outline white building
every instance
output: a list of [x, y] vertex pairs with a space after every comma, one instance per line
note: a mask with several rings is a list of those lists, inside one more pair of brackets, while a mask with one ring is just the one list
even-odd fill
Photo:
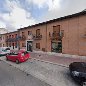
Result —
[[8, 30], [4, 28], [0, 28], [0, 47], [6, 47], [6, 43], [5, 38], [6, 40], [5, 36], [5, 33], [8, 33]]

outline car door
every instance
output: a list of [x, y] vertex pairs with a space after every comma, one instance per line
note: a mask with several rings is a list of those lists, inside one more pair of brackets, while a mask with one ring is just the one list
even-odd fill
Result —
[[17, 58], [18, 60], [18, 54], [13, 56], [13, 60], [16, 61]]
[[14, 53], [10, 53], [12, 54], [8, 55], [8, 59], [12, 61], [15, 61], [15, 57]]
[[12, 56], [12, 61], [16, 61], [17, 58], [18, 60], [18, 54], [16, 53], [15, 52]]

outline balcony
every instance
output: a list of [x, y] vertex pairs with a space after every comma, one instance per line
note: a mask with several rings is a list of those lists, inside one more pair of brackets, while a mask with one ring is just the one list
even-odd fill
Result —
[[14, 42], [14, 38], [9, 38], [5, 40], [7, 41], [5, 42]]
[[42, 39], [42, 35], [41, 34], [39, 35], [34, 35], [33, 38], [35, 40], [41, 40]]
[[6, 42], [15, 42], [19, 40], [19, 37], [18, 36], [14, 38], [8, 38], [7, 37]]
[[19, 36], [19, 40], [24, 41], [26, 40], [26, 36], [22, 35], [23, 36]]
[[49, 38], [52, 40], [57, 40], [61, 41], [62, 37], [61, 39], [60, 33], [49, 33]]

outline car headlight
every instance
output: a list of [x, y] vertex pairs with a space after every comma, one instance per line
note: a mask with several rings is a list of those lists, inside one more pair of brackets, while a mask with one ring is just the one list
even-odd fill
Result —
[[75, 76], [79, 76], [80, 73], [76, 71], [72, 71], [73, 75]]

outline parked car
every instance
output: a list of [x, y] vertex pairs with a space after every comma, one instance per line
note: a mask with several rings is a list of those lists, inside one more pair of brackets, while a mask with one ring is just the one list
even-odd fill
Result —
[[74, 62], [70, 64], [69, 67], [70, 73], [74, 80], [78, 81], [81, 85], [82, 86], [86, 86], [86, 62]]
[[8, 60], [18, 63], [16, 64], [23, 62], [25, 62], [27, 60], [29, 60], [27, 59], [31, 56], [30, 55], [27, 51], [22, 52], [18, 51], [19, 52], [12, 52], [8, 55], [6, 55], [6, 60]]
[[2, 56], [6, 55], [10, 53], [10, 48], [8, 47], [0, 47], [0, 56]]

